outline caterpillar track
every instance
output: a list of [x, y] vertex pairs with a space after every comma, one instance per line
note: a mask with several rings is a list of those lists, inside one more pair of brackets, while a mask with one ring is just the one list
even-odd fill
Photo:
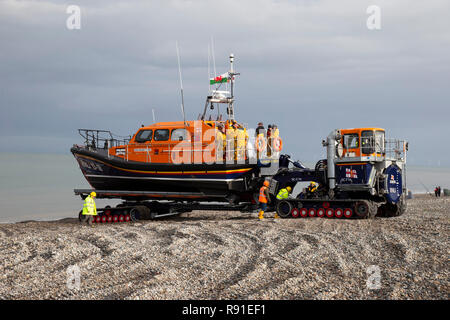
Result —
[[378, 206], [375, 202], [364, 200], [351, 201], [345, 200], [323, 201], [289, 199], [287, 200], [283, 200], [277, 203], [276, 210], [279, 216], [283, 218], [315, 218], [313, 217], [324, 218], [351, 219], [360, 218], [358, 219], [372, 218], [376, 216], [378, 212]]

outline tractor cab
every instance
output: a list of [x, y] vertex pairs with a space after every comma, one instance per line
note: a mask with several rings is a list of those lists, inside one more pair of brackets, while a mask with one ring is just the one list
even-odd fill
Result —
[[337, 155], [339, 159], [344, 162], [351, 161], [382, 161], [385, 156], [385, 130], [381, 128], [356, 128], [352, 129], [340, 129], [341, 138], [337, 146]]
[[333, 161], [335, 165], [333, 170], [327, 173], [331, 177], [335, 177], [336, 191], [351, 192], [368, 192], [372, 196], [376, 196], [387, 199], [391, 203], [397, 203], [406, 187], [405, 183], [402, 179], [404, 172], [406, 160], [406, 152], [408, 149], [408, 143], [403, 140], [385, 138], [385, 130], [381, 128], [356, 128], [352, 129], [341, 129], [335, 140], [336, 149]]

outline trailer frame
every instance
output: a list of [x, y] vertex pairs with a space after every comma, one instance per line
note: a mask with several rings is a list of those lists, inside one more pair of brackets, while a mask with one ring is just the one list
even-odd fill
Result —
[[[246, 202], [235, 204], [228, 202], [223, 202], [212, 203], [219, 195], [207, 195], [202, 193], [176, 192], [160, 192], [109, 190], [83, 189], [74, 189], [75, 195], [79, 195], [83, 200], [92, 192], [96, 192], [96, 198], [103, 199], [120, 199], [124, 201], [115, 207], [107, 206], [103, 208], [97, 208], [97, 214], [100, 219], [104, 216], [126, 216], [130, 217], [127, 221], [150, 220], [164, 217], [177, 215], [195, 210], [212, 211], [239, 211], [243, 213], [253, 213], [257, 208], [258, 203]], [[205, 201], [204, 198], [210, 198], [212, 201]], [[189, 196], [193, 198], [190, 200], [185, 200]], [[196, 199], [201, 197], [202, 201], [196, 201]], [[175, 200], [178, 195], [181, 200]], [[80, 221], [82, 212], [80, 211], [79, 215]], [[225, 200], [225, 195], [222, 196]]]

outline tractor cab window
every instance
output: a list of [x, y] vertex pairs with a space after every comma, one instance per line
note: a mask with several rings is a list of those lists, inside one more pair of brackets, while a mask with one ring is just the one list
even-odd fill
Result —
[[352, 149], [359, 148], [359, 135], [355, 133], [356, 134], [345, 134], [343, 138], [344, 138], [343, 142], [345, 150], [346, 149]]
[[168, 141], [169, 139], [169, 129], [157, 129], [159, 130], [155, 130], [154, 136], [154, 140], [157, 141]]
[[180, 129], [174, 129], [172, 130], [171, 139], [173, 141], [184, 141], [189, 140], [189, 135], [187, 130], [182, 128]]
[[372, 131], [363, 131], [361, 135], [361, 148], [362, 154], [371, 154], [375, 152], [375, 147], [374, 149], [375, 144], [374, 137], [374, 132]]
[[377, 153], [384, 154], [385, 152], [385, 132], [383, 131], [376, 131], [375, 134], [375, 152]]
[[143, 143], [147, 141], [151, 141], [152, 139], [152, 130], [140, 130], [137, 134], [135, 138], [135, 141], [139, 143]]

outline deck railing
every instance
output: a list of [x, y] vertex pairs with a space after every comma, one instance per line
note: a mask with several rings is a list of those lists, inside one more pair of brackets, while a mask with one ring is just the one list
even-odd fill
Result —
[[408, 147], [408, 145], [407, 141], [398, 139], [386, 139], [385, 143], [386, 145], [385, 149], [386, 154], [386, 158], [401, 161], [405, 161], [406, 159], [406, 154]]
[[112, 147], [128, 144], [131, 139], [131, 136], [118, 136], [113, 134], [107, 130], [85, 129], [78, 129], [79, 134], [83, 137], [84, 141], [85, 147], [95, 150], [101, 149], [105, 149], [107, 150]]
[[[130, 161], [130, 154], [145, 153], [145, 162], [152, 162], [152, 155], [155, 156], [155, 149], [159, 149], [158, 155], [168, 154], [167, 163], [173, 163], [172, 152], [180, 152], [179, 144], [175, 142], [159, 143], [156, 145], [152, 145], [141, 143], [134, 143], [130, 144], [131, 136], [116, 138], [120, 136], [113, 135], [109, 130], [83, 129], [78, 129], [79, 133], [84, 139], [84, 147], [90, 150], [95, 150], [96, 152], [103, 153], [109, 157], [118, 157], [126, 161]], [[225, 163], [237, 161], [244, 161], [253, 160], [256, 164], [256, 150], [254, 146], [251, 149], [247, 143], [244, 149], [244, 154], [242, 159], [242, 152], [236, 148], [227, 148], [225, 145], [223, 158], [217, 154], [217, 144], [214, 148], [215, 160], [217, 162], [222, 160]], [[204, 142], [200, 143], [193, 141], [186, 141], [190, 155], [189, 160], [185, 159], [183, 161], [190, 161], [194, 163], [201, 159], [202, 163], [207, 163], [204, 159], [203, 153], [212, 142]], [[279, 152], [275, 151], [269, 143], [266, 148], [259, 156], [262, 158], [267, 159], [279, 156]], [[116, 146], [116, 154], [110, 156], [109, 149]], [[227, 141], [229, 146], [235, 143]], [[255, 141], [249, 139], [250, 143]], [[175, 150], [175, 145], [179, 148]], [[201, 157], [198, 155], [200, 151]]]

